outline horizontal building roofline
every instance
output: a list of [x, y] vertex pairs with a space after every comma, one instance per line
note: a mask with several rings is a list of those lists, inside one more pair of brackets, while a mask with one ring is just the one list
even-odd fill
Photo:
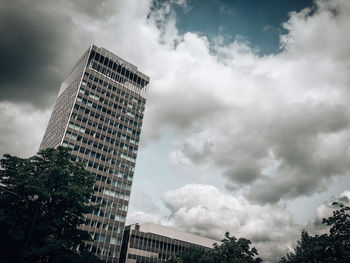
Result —
[[111, 59], [115, 62], [116, 62], [123, 65], [124, 67], [133, 71], [145, 79], [149, 82], [150, 80], [149, 76], [146, 75], [138, 70], [137, 66], [127, 61], [111, 52], [102, 47], [98, 47], [94, 45], [91, 45], [91, 49], [97, 51]]
[[152, 223], [148, 222], [150, 223], [136, 224], [131, 224], [130, 227], [133, 230], [137, 230], [135, 226], [139, 226], [139, 231], [163, 236], [179, 240], [195, 244], [205, 247], [212, 248], [214, 243], [220, 243], [219, 241], [196, 235], [185, 232], [169, 227], [158, 224]]

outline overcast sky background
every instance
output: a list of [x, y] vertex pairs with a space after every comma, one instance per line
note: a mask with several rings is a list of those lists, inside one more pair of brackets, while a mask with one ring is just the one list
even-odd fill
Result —
[[119, 1], [114, 0], [86, 1], [5, 0], [0, 3], [0, 35], [0, 154], [9, 153], [25, 157], [35, 154], [38, 149], [63, 78], [91, 43], [104, 47], [134, 64], [151, 79], [128, 219], [129, 223], [151, 221], [220, 240], [226, 230], [236, 236], [250, 238], [266, 262], [275, 262], [295, 245], [302, 229], [306, 228], [313, 232], [322, 231], [321, 218], [330, 213], [329, 203], [338, 199], [349, 203], [350, 193], [350, 95], [349, 91], [350, 83], [350, 0], [291, 1], [170, 0], [166, 1], [137, 0]]

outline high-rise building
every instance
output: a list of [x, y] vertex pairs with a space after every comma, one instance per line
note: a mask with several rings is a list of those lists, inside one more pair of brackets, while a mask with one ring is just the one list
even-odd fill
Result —
[[201, 249], [208, 250], [212, 248], [214, 243], [221, 243], [215, 240], [214, 240], [184, 232], [157, 224], [151, 223], [145, 223], [143, 224], [133, 224], [125, 227], [124, 235], [122, 244], [122, 248], [120, 256], [120, 263], [164, 263], [170, 256], [186, 250], [192, 247], [203, 248]]
[[95, 191], [90, 202], [100, 204], [101, 208], [86, 216], [87, 222], [81, 228], [90, 232], [94, 242], [87, 243], [87, 248], [106, 262], [118, 262], [125, 222], [129, 203], [129, 199], [133, 178], [145, 104], [145, 95], [149, 82], [149, 77], [139, 71], [137, 67], [106, 50], [93, 45], [82, 56], [72, 70], [64, 79], [43, 139], [40, 148], [56, 147], [62, 145], [72, 148], [73, 160], [83, 162], [88, 170], [97, 178], [94, 187]]

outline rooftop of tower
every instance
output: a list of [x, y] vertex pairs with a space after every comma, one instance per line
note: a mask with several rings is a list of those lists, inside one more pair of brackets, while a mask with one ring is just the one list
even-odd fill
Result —
[[100, 48], [92, 44], [91, 49], [98, 52], [106, 57], [107, 57], [117, 63], [124, 66], [127, 69], [137, 74], [143, 78], [148, 82], [150, 81], [150, 78], [146, 75], [138, 70], [137, 66], [121, 58], [115, 54], [108, 50], [102, 47], [100, 47]]

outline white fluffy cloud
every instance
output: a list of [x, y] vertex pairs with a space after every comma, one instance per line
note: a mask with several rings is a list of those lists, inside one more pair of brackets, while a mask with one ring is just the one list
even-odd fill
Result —
[[293, 245], [292, 243], [299, 234], [299, 226], [293, 224], [291, 217], [288, 213], [281, 208], [267, 205], [263, 206], [252, 204], [242, 196], [235, 197], [220, 191], [215, 187], [210, 185], [192, 185], [184, 186], [166, 193], [164, 197], [165, 205], [170, 209], [170, 216], [164, 223], [177, 227], [186, 231], [213, 238], [217, 240], [222, 239], [226, 231], [237, 237], [244, 237], [249, 238], [258, 249], [262, 257], [269, 262], [271, 262], [291, 249]]

